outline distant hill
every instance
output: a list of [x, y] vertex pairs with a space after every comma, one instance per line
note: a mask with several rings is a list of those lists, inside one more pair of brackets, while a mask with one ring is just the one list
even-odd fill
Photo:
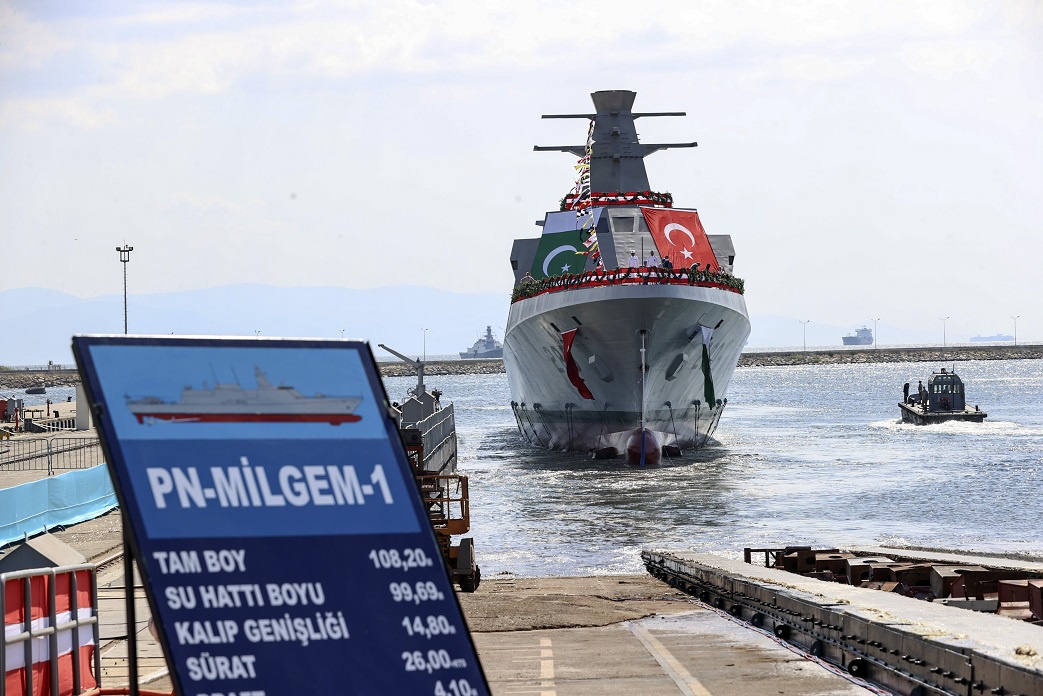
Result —
[[[387, 355], [375, 346], [382, 342], [404, 353], [419, 353], [424, 347], [424, 331], [427, 355], [454, 354], [469, 347], [490, 324], [497, 338], [502, 339], [510, 299], [506, 293], [453, 293], [424, 287], [398, 286], [364, 290], [330, 287], [286, 288], [258, 285], [238, 285], [173, 293], [134, 295], [128, 297], [129, 331], [138, 334], [223, 335], [254, 336], [258, 330], [262, 336], [341, 338], [361, 338], [371, 341], [378, 358]], [[3, 310], [0, 365], [72, 364], [71, 336], [80, 333], [123, 333], [123, 295], [82, 298], [48, 289], [26, 288], [0, 292], [0, 306]]]
[[[342, 328], [345, 337], [366, 339], [373, 343], [378, 359], [390, 356], [374, 346], [382, 342], [406, 354], [423, 351], [426, 331], [427, 355], [453, 355], [471, 346], [489, 324], [497, 338], [502, 340], [510, 303], [507, 293], [455, 293], [419, 286], [393, 286], [364, 290], [333, 287], [287, 288], [259, 285], [236, 285], [164, 294], [130, 295], [128, 303], [130, 333], [196, 335], [276, 336], [340, 338]], [[123, 333], [123, 295], [82, 298], [48, 289], [26, 288], [0, 292], [0, 306], [3, 310], [0, 349], [0, 365], [72, 364], [70, 337], [77, 333]], [[797, 318], [772, 315], [751, 316], [753, 328], [746, 350], [802, 347], [803, 328]], [[842, 336], [853, 332], [860, 324], [837, 326], [812, 321], [806, 328], [807, 347], [841, 346]], [[927, 344], [938, 341], [938, 332], [906, 331], [881, 322], [878, 326], [881, 345]]]

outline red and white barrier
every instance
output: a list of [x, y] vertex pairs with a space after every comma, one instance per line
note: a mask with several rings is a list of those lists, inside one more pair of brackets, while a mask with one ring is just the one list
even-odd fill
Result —
[[[4, 675], [0, 696], [75, 696], [75, 674], [78, 662], [80, 692], [97, 685], [94, 669], [94, 652], [96, 648], [96, 621], [89, 621], [95, 616], [92, 587], [92, 570], [79, 566], [68, 570], [59, 569], [11, 573], [2, 576], [4, 633], [2, 666]], [[73, 602], [72, 581], [74, 572], [76, 577], [76, 596]], [[51, 687], [55, 680], [51, 673], [56, 674], [57, 692]], [[53, 608], [50, 597], [52, 582], [54, 586]], [[26, 600], [27, 582], [29, 591], [28, 607]]]

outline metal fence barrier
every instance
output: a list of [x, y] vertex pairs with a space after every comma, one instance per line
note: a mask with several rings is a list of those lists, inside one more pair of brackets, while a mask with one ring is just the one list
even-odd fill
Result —
[[[21, 696], [40, 693], [81, 693], [94, 682], [100, 681], [101, 669], [99, 625], [97, 616], [98, 596], [96, 567], [93, 563], [44, 569], [24, 570], [0, 574], [0, 617], [5, 617], [0, 632], [0, 696]], [[57, 591], [59, 578], [64, 579], [66, 590], [61, 595]], [[81, 594], [87, 594], [89, 603], [87, 607], [79, 605]], [[7, 615], [23, 617], [15, 623], [6, 624]], [[92, 647], [89, 658], [81, 653], [84, 647]], [[46, 662], [46, 669], [39, 673], [35, 667]], [[47, 685], [33, 683], [37, 678], [46, 679]], [[7, 592], [10, 584], [15, 584], [15, 592]], [[8, 600], [14, 600], [16, 606], [8, 606]], [[60, 658], [69, 655], [69, 662]], [[43, 614], [34, 619], [36, 613]]]
[[0, 450], [0, 471], [47, 471], [49, 475], [61, 470], [85, 469], [105, 463], [105, 458], [98, 438], [80, 437], [57, 438], [33, 438], [1, 441]]

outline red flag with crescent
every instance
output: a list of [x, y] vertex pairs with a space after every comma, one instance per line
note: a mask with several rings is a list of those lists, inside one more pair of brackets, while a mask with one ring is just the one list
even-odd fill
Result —
[[687, 268], [698, 262], [701, 268], [716, 272], [720, 269], [696, 210], [685, 210], [641, 207], [642, 212], [661, 257], [667, 255], [675, 268]]
[[579, 369], [571, 353], [572, 345], [578, 331], [578, 329], [573, 329], [562, 333], [564, 348], [564, 357], [566, 368], [566, 373], [570, 381], [577, 389], [580, 395], [585, 399], [594, 400], [594, 397], [579, 374]]

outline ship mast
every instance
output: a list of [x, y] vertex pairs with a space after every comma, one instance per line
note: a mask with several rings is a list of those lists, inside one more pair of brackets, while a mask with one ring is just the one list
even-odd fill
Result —
[[[594, 192], [632, 192], [649, 190], [649, 184], [643, 158], [659, 150], [697, 146], [696, 142], [680, 143], [640, 144], [634, 121], [642, 117], [685, 116], [687, 112], [633, 112], [632, 108], [637, 92], [622, 90], [597, 91], [591, 94], [596, 110], [594, 114], [577, 114], [543, 115], [543, 119], [586, 119], [595, 121], [590, 167], [590, 189]], [[568, 152], [582, 158], [586, 153], [586, 145], [567, 145], [563, 146], [535, 146], [533, 151], [553, 151]]]

